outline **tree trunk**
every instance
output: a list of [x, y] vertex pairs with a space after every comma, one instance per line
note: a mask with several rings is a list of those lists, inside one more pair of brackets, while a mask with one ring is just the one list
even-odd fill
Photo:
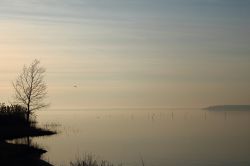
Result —
[[29, 119], [30, 113], [31, 112], [27, 111], [26, 116], [26, 121], [28, 125], [29, 123]]
[[30, 138], [28, 135], [26, 138], [27, 143], [26, 141], [26, 144], [29, 148], [31, 144], [30, 141], [31, 143]]
[[26, 120], [27, 124], [29, 124], [30, 112], [30, 107], [28, 103], [27, 109], [27, 113]]

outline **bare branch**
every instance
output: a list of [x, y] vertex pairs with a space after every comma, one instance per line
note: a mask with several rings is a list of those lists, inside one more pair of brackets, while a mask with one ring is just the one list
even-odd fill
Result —
[[15, 98], [16, 102], [26, 107], [29, 114], [34, 110], [40, 109], [45, 107], [49, 105], [43, 102], [47, 95], [47, 86], [44, 80], [45, 70], [46, 69], [40, 66], [40, 61], [36, 60], [34, 60], [29, 67], [25, 66], [24, 66], [22, 71], [15, 81], [11, 83], [15, 91]]

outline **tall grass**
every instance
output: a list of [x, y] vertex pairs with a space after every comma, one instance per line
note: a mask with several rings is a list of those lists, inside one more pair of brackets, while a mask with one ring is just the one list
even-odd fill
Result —
[[[115, 165], [105, 160], [98, 161], [92, 154], [86, 154], [81, 158], [76, 159], [76, 161], [72, 162], [70, 162], [70, 166], [115, 166]], [[120, 165], [116, 165], [118, 166], [122, 166], [122, 164], [118, 164]]]
[[[98, 161], [95, 157], [94, 155], [90, 154], [84, 154], [82, 158], [77, 158], [74, 162], [70, 162], [70, 166], [123, 166], [123, 164], [121, 164], [115, 165], [109, 162], [110, 161], [102, 160]], [[141, 166], [146, 166], [144, 161], [142, 157], [141, 158]]]
[[[108, 161], [104, 160], [102, 160], [98, 161], [95, 157], [94, 155], [90, 154], [86, 154], [81, 158], [77, 158], [74, 162], [70, 162], [70, 166], [116, 166], [116, 165], [113, 164]], [[141, 166], [145, 166], [145, 163], [142, 157], [141, 158]], [[123, 164], [118, 164], [117, 166], [123, 166]]]

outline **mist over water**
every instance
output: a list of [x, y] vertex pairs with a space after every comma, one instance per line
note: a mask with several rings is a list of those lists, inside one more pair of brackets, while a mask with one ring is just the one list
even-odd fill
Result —
[[155, 166], [169, 165], [174, 166], [211, 166], [209, 165], [245, 166], [250, 164], [249, 156], [250, 154], [250, 134], [249, 130], [250, 122], [250, 112], [245, 111], [218, 112], [190, 109], [162, 109], [158, 110], [144, 109], [124, 109], [116, 110], [101, 109], [97, 110], [92, 109], [88, 110], [57, 110], [39, 111], [37, 116], [40, 124], [62, 124], [58, 128], [60, 132], [57, 136], [34, 138], [33, 141], [46, 148], [49, 151], [42, 157], [49, 160], [50, 162], [57, 165], [66, 165], [75, 158], [80, 157], [86, 153], [92, 153], [101, 159], [105, 159], [115, 163], [122, 163], [126, 166], [132, 166], [141, 165], [141, 157], [146, 165]]

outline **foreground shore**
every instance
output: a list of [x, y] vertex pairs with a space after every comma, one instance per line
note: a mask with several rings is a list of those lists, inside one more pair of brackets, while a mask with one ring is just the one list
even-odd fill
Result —
[[35, 127], [25, 126], [18, 127], [16, 126], [5, 126], [1, 125], [0, 128], [0, 165], [9, 166], [53, 166], [50, 164], [40, 159], [42, 154], [47, 152], [43, 149], [29, 144], [17, 144], [7, 143], [6, 140], [11, 140], [19, 138], [25, 138], [29, 139], [30, 137], [41, 136], [47, 136], [55, 134], [56, 132], [51, 131]]

